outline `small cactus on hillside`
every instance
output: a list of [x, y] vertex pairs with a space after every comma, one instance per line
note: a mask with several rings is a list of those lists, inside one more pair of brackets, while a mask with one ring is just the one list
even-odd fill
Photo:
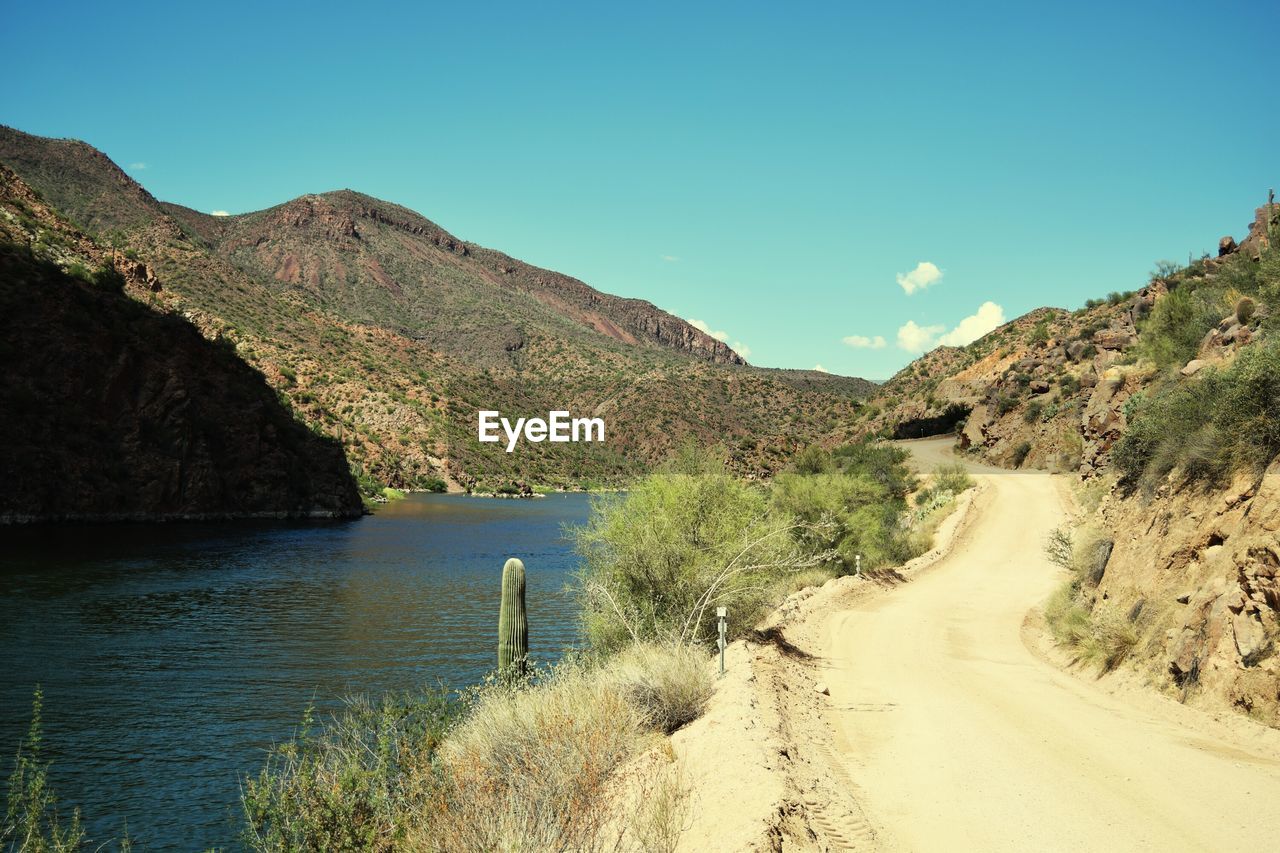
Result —
[[1256, 310], [1256, 303], [1250, 297], [1243, 297], [1236, 303], [1235, 314], [1237, 322], [1242, 325], [1247, 325], [1254, 314]]
[[525, 602], [525, 569], [521, 560], [513, 558], [506, 560], [502, 574], [502, 590], [499, 620], [498, 665], [499, 673], [508, 677], [524, 675], [527, 670], [528, 650], [528, 632]]

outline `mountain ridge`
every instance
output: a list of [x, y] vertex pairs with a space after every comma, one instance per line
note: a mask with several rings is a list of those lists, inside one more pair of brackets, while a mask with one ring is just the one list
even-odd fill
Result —
[[[223, 341], [258, 370], [311, 428], [339, 440], [370, 495], [377, 485], [481, 491], [619, 484], [667, 458], [685, 442], [722, 446], [729, 468], [746, 477], [769, 477], [794, 452], [853, 414], [874, 384], [853, 377], [751, 367], [727, 346], [647, 302], [601, 293], [578, 280], [467, 242], [406, 208], [349, 190], [306, 195], [262, 211], [219, 218], [156, 199], [144, 190], [113, 193], [128, 176], [87, 145], [62, 143], [0, 128], [0, 160], [34, 177], [36, 190], [75, 221], [96, 223], [104, 243], [144, 264], [151, 286], [128, 288], [133, 296], [192, 320], [209, 339]], [[560, 408], [579, 413], [608, 413], [610, 429], [603, 445], [524, 445], [515, 454], [496, 453], [476, 441], [476, 414], [482, 408], [530, 416]]]

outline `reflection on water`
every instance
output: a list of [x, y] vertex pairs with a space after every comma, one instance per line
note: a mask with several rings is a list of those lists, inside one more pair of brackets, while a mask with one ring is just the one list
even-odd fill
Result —
[[454, 496], [414, 495], [356, 522], [54, 527], [0, 532], [0, 754], [7, 763], [26, 729], [34, 685], [45, 688], [46, 755], [54, 760], [52, 780], [65, 808], [80, 805], [94, 839], [120, 836], [125, 822], [139, 849], [199, 849], [233, 843], [238, 827], [238, 779], [260, 767], [263, 747], [288, 737], [308, 702], [329, 710], [345, 695], [405, 690], [440, 680], [459, 687], [481, 678], [494, 665], [501, 566], [510, 555], [526, 562], [531, 653], [538, 660], [552, 660], [576, 640], [573, 604], [565, 590], [576, 562], [561, 525], [585, 521], [589, 505], [584, 495], [555, 495], [536, 501], [481, 500]]

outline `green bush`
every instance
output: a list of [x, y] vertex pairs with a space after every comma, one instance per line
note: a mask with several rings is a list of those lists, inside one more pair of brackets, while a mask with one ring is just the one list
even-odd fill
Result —
[[957, 462], [938, 466], [935, 470], [933, 476], [933, 484], [935, 488], [957, 495], [973, 486], [973, 480], [965, 467]]
[[1114, 460], [1126, 483], [1151, 487], [1177, 469], [1188, 480], [1215, 481], [1241, 466], [1265, 467], [1280, 451], [1280, 343], [1270, 341], [1243, 349], [1233, 363], [1225, 369], [1208, 368], [1190, 380], [1174, 383], [1146, 396], [1134, 410], [1128, 429], [1114, 448]]
[[638, 640], [671, 640], [710, 644], [715, 636], [715, 607], [728, 606], [735, 617], [729, 622], [734, 636], [752, 626], [768, 602], [768, 588], [789, 573], [821, 563], [826, 555], [805, 554], [792, 539], [798, 529], [796, 519], [784, 513], [771, 512], [765, 491], [731, 477], [717, 458], [686, 449], [674, 463], [640, 481], [625, 495], [602, 495], [594, 500], [588, 523], [571, 531], [583, 561], [579, 576], [584, 634], [594, 648], [608, 651]]
[[1195, 287], [1184, 283], [1160, 298], [1143, 324], [1140, 337], [1142, 354], [1150, 358], [1161, 368], [1179, 367], [1194, 357], [1205, 334], [1216, 325], [1233, 307], [1226, 297], [1226, 292], [1222, 287], [1210, 286]]
[[401, 848], [415, 816], [423, 814], [433, 795], [431, 766], [435, 753], [455, 718], [456, 709], [442, 691], [415, 697], [387, 698], [377, 705], [363, 698], [350, 700], [346, 708], [321, 726], [314, 726], [310, 708], [295, 739], [273, 748], [259, 776], [243, 781], [244, 843], [254, 850], [360, 850], [383, 851]]

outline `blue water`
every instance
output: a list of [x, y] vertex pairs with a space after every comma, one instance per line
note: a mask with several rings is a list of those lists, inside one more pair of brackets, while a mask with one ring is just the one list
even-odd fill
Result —
[[536, 500], [491, 500], [439, 495], [413, 495], [358, 521], [329, 523], [245, 523], [52, 527], [0, 532], [0, 765], [6, 778], [30, 717], [32, 691], [38, 682], [45, 693], [45, 746], [63, 811], [78, 805], [96, 843], [119, 837], [125, 828], [139, 850], [235, 847], [239, 824], [239, 780], [260, 768], [266, 746], [289, 738], [309, 701], [328, 711], [353, 692], [377, 695], [444, 682], [459, 687], [475, 682], [494, 666], [501, 566], [510, 555], [526, 561], [531, 657], [548, 662], [576, 643], [575, 607], [566, 589], [577, 561], [561, 527], [587, 520], [587, 496], [569, 493]]

